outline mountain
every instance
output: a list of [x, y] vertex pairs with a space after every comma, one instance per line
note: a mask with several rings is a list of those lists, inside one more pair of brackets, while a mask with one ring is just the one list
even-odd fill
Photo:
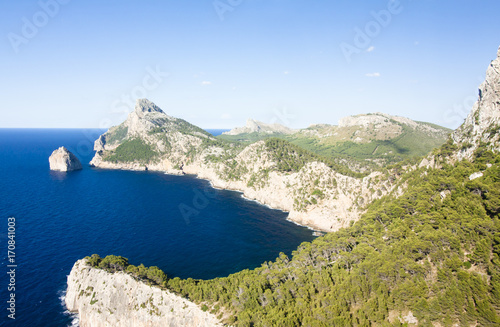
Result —
[[346, 117], [341, 119], [338, 125], [319, 124], [286, 133], [257, 132], [249, 128], [238, 128], [217, 137], [222, 140], [237, 141], [251, 143], [271, 137], [279, 137], [310, 151], [329, 158], [347, 166], [352, 170], [363, 172], [373, 171], [383, 166], [399, 162], [403, 160], [427, 154], [433, 149], [440, 146], [447, 140], [451, 130], [443, 127], [428, 123], [414, 121], [410, 119], [381, 113], [373, 113]]
[[90, 164], [95, 167], [108, 168], [117, 168], [145, 170], [149, 169], [169, 171], [175, 174], [183, 164], [191, 160], [191, 155], [198, 149], [202, 148], [211, 142], [215, 142], [215, 138], [204, 130], [181, 119], [169, 116], [153, 103], [146, 99], [138, 99], [134, 111], [129, 114], [126, 121], [119, 125], [111, 128], [97, 139], [94, 146], [96, 153]]
[[227, 135], [233, 135], [257, 133], [270, 135], [275, 134], [290, 134], [294, 133], [294, 130], [280, 124], [275, 123], [273, 124], [268, 124], [258, 121], [252, 119], [248, 119], [245, 127], [238, 127], [231, 130], [222, 134]]
[[[397, 165], [386, 175], [379, 175], [373, 179], [391, 180], [399, 186], [367, 205], [358, 219], [344, 228], [301, 245], [290, 259], [282, 253], [274, 262], [264, 262], [261, 267], [210, 280], [167, 278], [160, 280], [171, 291], [201, 305], [229, 325], [238, 326], [500, 326], [500, 153], [498, 135], [495, 131], [498, 125], [500, 94], [498, 90], [498, 57], [489, 67], [485, 83], [481, 84], [479, 98], [468, 118], [444, 143], [421, 162], [432, 160], [435, 164]], [[243, 148], [236, 157], [229, 158], [232, 165], [255, 169], [255, 173], [267, 172], [271, 177], [266, 183], [279, 186], [281, 173], [287, 178], [314, 179], [313, 186], [323, 185], [334, 172], [325, 159], [281, 139], [271, 138]], [[119, 262], [113, 269], [130, 271], [132, 277], [152, 269], [151, 279], [157, 279], [156, 267], [131, 267], [124, 258], [112, 256], [97, 260], [93, 255], [84, 271], [90, 274], [112, 262]], [[335, 197], [336, 183], [330, 183], [321, 191], [326, 198]], [[349, 188], [351, 182], [367, 182], [366, 178], [348, 177], [342, 185], [341, 192]], [[255, 166], [249, 166], [247, 161], [255, 160]], [[291, 190], [302, 190], [290, 184]], [[253, 184], [259, 184], [261, 179], [254, 179]], [[89, 308], [92, 313], [97, 315], [97, 310]]]

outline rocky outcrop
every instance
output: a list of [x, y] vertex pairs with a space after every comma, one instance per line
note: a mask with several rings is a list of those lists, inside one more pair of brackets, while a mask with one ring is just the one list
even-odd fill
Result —
[[57, 171], [68, 171], [81, 170], [82, 168], [81, 163], [77, 157], [67, 149], [65, 147], [61, 147], [56, 150], [54, 150], [49, 158], [50, 169]]
[[474, 152], [481, 144], [485, 144], [489, 150], [500, 152], [500, 54], [500, 47], [497, 53], [497, 58], [491, 62], [486, 72], [486, 77], [484, 82], [480, 85], [478, 99], [465, 121], [452, 135], [452, 141], [460, 148], [455, 156], [458, 160], [467, 159], [471, 159]]
[[236, 135], [250, 133], [277, 134], [291, 134], [296, 131], [280, 124], [275, 123], [273, 124], [268, 124], [258, 121], [251, 119], [247, 119], [246, 126], [242, 127], [238, 127], [231, 130], [222, 134], [229, 135]]
[[67, 280], [68, 284], [65, 302], [69, 311], [78, 313], [81, 327], [99, 327], [104, 326], [125, 327], [134, 326], [139, 327], [146, 326], [151, 327], [162, 326], [181, 327], [200, 326], [213, 327], [222, 325], [216, 317], [208, 312], [203, 311], [199, 306], [166, 290], [151, 286], [133, 279], [130, 275], [122, 272], [110, 273], [100, 269], [90, 267], [84, 258], [75, 263]]

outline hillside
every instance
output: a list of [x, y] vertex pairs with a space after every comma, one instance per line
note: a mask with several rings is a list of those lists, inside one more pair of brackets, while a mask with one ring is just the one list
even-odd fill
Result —
[[[389, 196], [370, 205], [367, 213], [353, 226], [334, 233], [330, 233], [312, 242], [301, 245], [291, 259], [283, 255], [274, 262], [265, 262], [261, 267], [251, 271], [246, 270], [228, 277], [205, 281], [171, 279], [168, 284], [171, 289], [192, 300], [212, 303], [214, 309], [223, 308], [233, 314], [226, 322], [238, 326], [343, 326], [398, 325], [406, 322], [426, 326], [470, 326], [474, 325], [491, 326], [500, 324], [500, 174], [500, 156], [479, 149], [474, 158], [475, 163], [461, 162], [451, 166], [442, 161], [442, 169], [421, 168], [403, 177], [409, 186], [405, 194], [399, 197]], [[484, 172], [481, 178], [470, 180], [478, 171]]]
[[[222, 326], [216, 317], [203, 308], [169, 291], [147, 285], [145, 281], [155, 284], [165, 278], [165, 274], [155, 267], [144, 269], [144, 275], [128, 273], [119, 270], [128, 262], [118, 257], [109, 257], [105, 260], [98, 259], [94, 256], [91, 258], [83, 259], [76, 262], [68, 277], [68, 286], [65, 298], [65, 304], [70, 312], [79, 312], [79, 326], [106, 327], [104, 326], [123, 327], [147, 325], [148, 327], [183, 326], [213, 327]], [[91, 268], [96, 263], [97, 259], [101, 269]]]
[[[462, 161], [452, 165], [446, 163], [448, 149], [444, 145], [437, 156], [442, 167], [437, 169], [423, 167], [404, 176], [403, 180], [410, 185], [403, 196], [388, 196], [372, 204], [360, 220], [352, 226], [301, 245], [290, 259], [282, 254], [276, 261], [263, 263], [261, 267], [254, 270], [245, 270], [227, 277], [210, 280], [168, 279], [167, 288], [197, 303], [204, 303], [214, 315], [227, 316], [225, 323], [236, 326], [399, 326], [403, 324], [426, 326], [497, 326], [500, 321], [500, 155], [479, 148], [474, 157], [474, 162]], [[483, 172], [483, 177], [475, 178], [477, 172]]]
[[[238, 326], [488, 326], [500, 326], [500, 153], [498, 135], [493, 131], [500, 118], [500, 94], [497, 90], [500, 85], [500, 48], [497, 57], [488, 68], [486, 80], [481, 87], [478, 101], [463, 125], [455, 131], [448, 141], [421, 161], [420, 165], [393, 168], [392, 173], [399, 173], [387, 195], [371, 201], [358, 221], [334, 233], [329, 233], [309, 243], [303, 243], [290, 259], [283, 254], [273, 262], [264, 262], [260, 268], [242, 271], [224, 278], [200, 280], [174, 278], [165, 280], [164, 287], [190, 300], [204, 305], [227, 324]], [[297, 159], [302, 157], [300, 151], [286, 143], [285, 153], [266, 151], [266, 141], [260, 141], [239, 152], [240, 157], [247, 151], [260, 155], [260, 168], [302, 172], [305, 166], [329, 167], [318, 161], [304, 163]], [[273, 140], [267, 147], [282, 149], [277, 143], [285, 140]], [[292, 151], [296, 157], [292, 161], [285, 160]], [[136, 272], [136, 267], [128, 268], [128, 263], [121, 268]], [[330, 183], [326, 190], [336, 189]], [[100, 261], [96, 260], [93, 265], [100, 266]], [[279, 161], [270, 154], [279, 155]], [[324, 177], [326, 170], [317, 175]], [[236, 159], [236, 165], [244, 163]]]
[[389, 115], [381, 113], [375, 113], [346, 117], [341, 119], [338, 125], [318, 124], [293, 132], [281, 133], [276, 130], [272, 133], [240, 128], [234, 129], [230, 133], [219, 136], [220, 140], [236, 141], [250, 143], [271, 137], [279, 137], [308, 150], [343, 164], [356, 171], [372, 171], [388, 164], [393, 164], [403, 160], [427, 154], [433, 149], [443, 144], [447, 139], [451, 130], [433, 124], [422, 122], [417, 122], [407, 118]]

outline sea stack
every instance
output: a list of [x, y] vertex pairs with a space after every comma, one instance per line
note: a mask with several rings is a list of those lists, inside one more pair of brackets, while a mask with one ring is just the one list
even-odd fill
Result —
[[50, 169], [57, 171], [68, 171], [81, 170], [82, 168], [81, 163], [77, 157], [67, 149], [64, 147], [60, 147], [52, 153], [49, 159]]

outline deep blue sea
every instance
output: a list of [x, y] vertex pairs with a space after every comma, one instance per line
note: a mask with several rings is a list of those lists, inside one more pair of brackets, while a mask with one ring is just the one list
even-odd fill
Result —
[[[286, 220], [287, 213], [270, 209], [255, 202], [246, 200], [237, 192], [213, 189], [207, 181], [198, 179], [194, 176], [172, 176], [160, 173], [102, 170], [89, 167], [88, 163], [93, 155], [93, 142], [103, 130], [61, 129], [0, 129], [0, 235], [1, 263], [0, 280], [1, 326], [70, 326], [74, 318], [66, 312], [61, 299], [64, 295], [67, 276], [76, 260], [95, 253], [104, 256], [111, 254], [127, 257], [132, 264], [156, 265], [165, 271], [170, 278], [176, 276], [208, 279], [259, 266], [265, 261], [274, 260], [281, 251], [289, 255], [301, 242], [313, 240], [311, 231]], [[84, 167], [81, 171], [66, 173], [49, 171], [48, 157], [58, 146], [65, 146], [79, 158]], [[8, 217], [15, 217], [15, 309], [15, 321], [8, 318], [9, 283], [8, 268]], [[190, 216], [182, 215], [180, 208], [192, 210]]]

